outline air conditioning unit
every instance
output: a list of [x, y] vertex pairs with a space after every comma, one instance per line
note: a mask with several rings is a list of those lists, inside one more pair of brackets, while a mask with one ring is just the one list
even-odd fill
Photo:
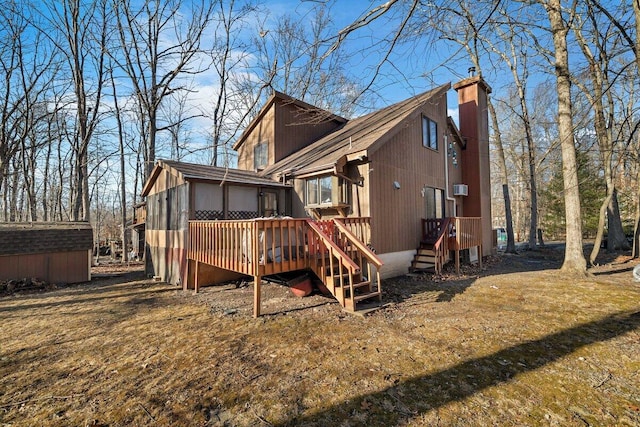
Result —
[[453, 188], [453, 192], [454, 196], [468, 196], [468, 186], [465, 184], [454, 184]]

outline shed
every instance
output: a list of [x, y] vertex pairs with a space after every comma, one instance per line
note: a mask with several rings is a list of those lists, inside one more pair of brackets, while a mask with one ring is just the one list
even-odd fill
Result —
[[93, 234], [91, 225], [87, 222], [35, 222], [33, 223], [0, 223], [0, 280], [18, 280], [24, 278], [36, 278], [52, 283], [76, 283], [91, 280], [91, 257], [93, 242]]

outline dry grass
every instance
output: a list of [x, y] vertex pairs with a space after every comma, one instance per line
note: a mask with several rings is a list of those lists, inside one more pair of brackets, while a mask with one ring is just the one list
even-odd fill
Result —
[[435, 281], [428, 277], [408, 277], [385, 282], [387, 307], [363, 318], [343, 313], [338, 305], [321, 295], [298, 300], [277, 284], [264, 285], [264, 312], [271, 313], [257, 320], [250, 317], [252, 288], [231, 286], [207, 288], [197, 296], [164, 284], [143, 280], [140, 273], [42, 293], [0, 297], [0, 425], [110, 425], [320, 425], [461, 425], [640, 425], [640, 286], [632, 282], [631, 263], [614, 263], [594, 271], [599, 274], [587, 279], [571, 279], [547, 268], [557, 264], [557, 255], [549, 251], [494, 259], [484, 272], [467, 269], [466, 275]]

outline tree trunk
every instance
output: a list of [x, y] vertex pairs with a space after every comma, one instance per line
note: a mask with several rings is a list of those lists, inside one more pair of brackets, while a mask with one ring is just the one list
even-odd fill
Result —
[[594, 243], [589, 259], [589, 264], [594, 267], [595, 261], [599, 253], [599, 250], [601, 245], [604, 232], [604, 223], [606, 218], [607, 208], [612, 199], [613, 193], [607, 190], [607, 194], [603, 202], [600, 207], [599, 214], [598, 227]]
[[[633, 246], [632, 256], [635, 258], [640, 258], [640, 186], [639, 184], [636, 196], [636, 211], [634, 227]], [[633, 8], [635, 17], [636, 37], [636, 50], [635, 48], [637, 72], [640, 73], [640, 36], [637, 35], [640, 34], [640, 0], [632, 0]], [[637, 168], [636, 182], [640, 182], [640, 167]], [[640, 140], [637, 142], [638, 152], [640, 152]]]
[[566, 244], [564, 261], [561, 270], [570, 273], [581, 275], [586, 275], [586, 262], [583, 251], [582, 222], [575, 147], [573, 131], [573, 122], [571, 101], [571, 85], [567, 44], [567, 35], [568, 29], [565, 25], [562, 16], [560, 0], [550, 0], [544, 5], [547, 12], [553, 36], [557, 93], [558, 97], [558, 130], [562, 154], [566, 228]]
[[500, 168], [503, 192], [507, 238], [506, 253], [516, 253], [513, 225], [510, 194], [508, 180], [508, 172], [502, 140], [499, 128], [499, 123], [496, 112], [491, 99], [487, 99], [487, 103], [492, 122], [492, 126], [494, 130], [494, 139], [496, 146], [498, 157], [498, 161]]
[[607, 251], [627, 250], [630, 249], [622, 224], [618, 201], [618, 192], [614, 185], [612, 199], [611, 200], [607, 208], [608, 229]]
[[125, 167], [124, 133], [119, 109], [117, 92], [115, 80], [111, 72], [111, 80], [114, 99], [114, 103], [115, 115], [118, 133], [119, 150], [120, 160], [120, 201], [121, 207], [120, 211], [121, 221], [121, 231], [122, 250], [121, 263], [127, 263], [129, 254], [128, 250], [127, 229], [127, 205], [126, 192]]

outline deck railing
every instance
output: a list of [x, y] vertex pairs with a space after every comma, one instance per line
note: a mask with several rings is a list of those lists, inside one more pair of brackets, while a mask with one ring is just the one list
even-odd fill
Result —
[[450, 218], [445, 218], [440, 223], [439, 234], [433, 246], [433, 249], [435, 253], [435, 264], [434, 266], [436, 274], [441, 274], [443, 267], [450, 259], [449, 250], [450, 250], [449, 243], [449, 238], [453, 231]]
[[434, 244], [438, 239], [444, 231], [443, 222], [448, 218], [431, 218], [427, 219], [422, 219], [422, 234], [421, 241], [424, 243]]
[[345, 305], [345, 291], [348, 287], [351, 298], [354, 296], [354, 276], [360, 272], [360, 267], [334, 242], [334, 238], [325, 232], [326, 226], [308, 219], [308, 235], [310, 259], [310, 267], [322, 281], [343, 306]]
[[[193, 220], [189, 222], [188, 259], [196, 261], [195, 272], [197, 276], [200, 262], [255, 277], [254, 306], [254, 315], [258, 316], [260, 312], [260, 278], [264, 276], [310, 268], [345, 308], [355, 310], [356, 302], [377, 296], [381, 294], [380, 269], [383, 263], [375, 254], [352, 230], [364, 237], [370, 235], [367, 221], [352, 220], [347, 225], [337, 220], [323, 221], [313, 221], [309, 219], [269, 219], [226, 221], [209, 221]], [[376, 274], [378, 290], [372, 292], [371, 285]], [[367, 279], [363, 278], [363, 268], [367, 270]], [[196, 293], [199, 287], [197, 277], [195, 282]]]
[[480, 217], [457, 217], [453, 219], [454, 230], [453, 235], [449, 239], [449, 247], [453, 250], [461, 250], [482, 245], [482, 226]]
[[378, 291], [382, 293], [380, 276], [380, 272], [383, 262], [365, 242], [370, 241], [359, 236], [370, 235], [368, 218], [359, 218], [366, 221], [351, 221], [346, 225], [343, 218], [334, 220], [335, 224], [336, 237], [338, 244], [345, 252], [360, 268], [363, 273], [366, 274], [366, 279], [372, 283], [375, 275]]
[[143, 204], [135, 206], [134, 213], [133, 221], [133, 225], [142, 224], [146, 222], [147, 211], [146, 207], [146, 203]]
[[189, 241], [188, 258], [218, 267], [248, 275], [259, 276], [306, 268], [308, 254], [305, 248], [306, 219], [270, 219], [266, 220], [217, 221], [189, 221]]
[[371, 248], [371, 228], [370, 217], [349, 217], [347, 218], [341, 218], [334, 220], [341, 224], [347, 229], [355, 236], [357, 240], [366, 244]]

